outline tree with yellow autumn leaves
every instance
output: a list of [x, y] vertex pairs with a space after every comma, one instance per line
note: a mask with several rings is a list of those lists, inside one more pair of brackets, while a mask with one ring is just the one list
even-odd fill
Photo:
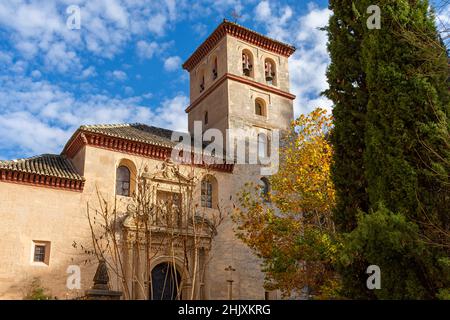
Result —
[[262, 259], [264, 271], [266, 275], [266, 286], [267, 290], [278, 289], [286, 296], [298, 296], [307, 294], [316, 298], [331, 298], [336, 296], [339, 285], [333, 266], [337, 255], [338, 243], [332, 218], [332, 212], [335, 202], [335, 194], [330, 172], [330, 165], [332, 157], [332, 149], [328, 137], [332, 122], [331, 116], [322, 109], [317, 109], [307, 115], [302, 115], [292, 123], [292, 130], [282, 141], [280, 149], [280, 170], [270, 178], [270, 193], [265, 197], [261, 195], [256, 186], [248, 184], [240, 194], [239, 200], [240, 206], [235, 211], [233, 216], [237, 226], [236, 232], [239, 238], [251, 248]]

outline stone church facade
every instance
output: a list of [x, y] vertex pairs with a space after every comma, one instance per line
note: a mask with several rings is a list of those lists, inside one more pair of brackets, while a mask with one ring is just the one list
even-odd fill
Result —
[[[159, 281], [156, 272], [166, 273], [168, 264], [175, 270], [180, 293], [175, 296], [180, 299], [229, 299], [232, 276], [232, 299], [278, 299], [278, 292], [266, 292], [263, 286], [264, 278], [258, 258], [234, 235], [234, 224], [230, 215], [237, 202], [238, 192], [249, 181], [268, 189], [267, 180], [261, 174], [258, 166], [228, 163], [211, 165], [176, 165], [169, 159], [176, 144], [171, 138], [173, 131], [141, 124], [81, 126], [71, 137], [59, 155], [47, 154], [25, 159], [0, 161], [0, 261], [0, 299], [22, 299], [32, 279], [39, 278], [43, 287], [48, 288], [52, 296], [62, 299], [80, 296], [91, 287], [97, 261], [80, 248], [80, 244], [90, 245], [93, 241], [88, 216], [88, 206], [99, 207], [99, 193], [109, 203], [117, 203], [117, 210], [125, 215], [121, 228], [121, 238], [124, 242], [121, 252], [130, 299], [153, 298], [138, 283], [148, 286]], [[182, 67], [190, 73], [190, 104], [187, 108], [189, 133], [194, 133], [196, 120], [201, 122], [203, 130], [218, 128], [226, 137], [227, 129], [238, 129], [270, 135], [273, 130], [287, 130], [293, 117], [293, 96], [289, 91], [288, 57], [296, 50], [291, 46], [274, 40], [234, 23], [224, 20], [184, 63]], [[176, 196], [179, 206], [186, 205], [186, 190], [192, 190], [192, 205], [206, 214], [201, 227], [206, 229], [198, 239], [198, 250], [194, 254], [166, 248], [164, 240], [149, 260], [136, 262], [137, 248], [133, 241], [133, 216], [126, 214], [138, 187], [138, 176], [151, 185], [155, 204], [167, 202], [168, 196], [173, 198], [173, 188], [180, 188]], [[80, 266], [81, 284], [79, 289], [67, 288], [68, 266]], [[223, 216], [221, 223], [208, 232], [208, 220], [219, 215]], [[155, 222], [152, 226], [155, 234], [169, 232]], [[187, 177], [199, 177], [191, 189]], [[193, 258], [197, 261], [197, 276], [192, 270]], [[162, 299], [175, 297], [162, 294]], [[120, 282], [115, 289], [122, 290]]]

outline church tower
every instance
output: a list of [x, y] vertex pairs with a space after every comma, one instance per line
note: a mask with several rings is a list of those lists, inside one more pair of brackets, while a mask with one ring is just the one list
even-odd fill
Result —
[[190, 73], [190, 104], [187, 108], [189, 133], [193, 134], [194, 121], [202, 121], [204, 131], [212, 127], [221, 130], [225, 138], [226, 129], [235, 129], [254, 130], [265, 133], [274, 129], [288, 129], [293, 118], [293, 101], [295, 97], [289, 91], [289, 80], [288, 57], [294, 53], [295, 48], [291, 46], [272, 39], [234, 23], [224, 20], [184, 63], [182, 67]]

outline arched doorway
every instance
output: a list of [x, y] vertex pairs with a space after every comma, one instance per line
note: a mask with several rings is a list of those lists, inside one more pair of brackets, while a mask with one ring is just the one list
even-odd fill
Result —
[[181, 299], [181, 295], [177, 298], [178, 289], [181, 289], [181, 277], [179, 273], [176, 269], [172, 264], [168, 262], [164, 262], [155, 266], [151, 273], [152, 280], [151, 282], [152, 286], [150, 294], [151, 300], [172, 300]]

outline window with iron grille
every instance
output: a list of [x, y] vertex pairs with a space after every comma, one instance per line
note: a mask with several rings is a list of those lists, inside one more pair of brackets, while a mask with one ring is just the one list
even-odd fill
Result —
[[46, 245], [42, 245], [44, 244], [40, 245], [35, 245], [34, 250], [34, 262], [46, 262]]
[[213, 190], [212, 183], [208, 180], [206, 179], [202, 181], [201, 190], [201, 203], [202, 207], [211, 208], [212, 208], [212, 204]]

